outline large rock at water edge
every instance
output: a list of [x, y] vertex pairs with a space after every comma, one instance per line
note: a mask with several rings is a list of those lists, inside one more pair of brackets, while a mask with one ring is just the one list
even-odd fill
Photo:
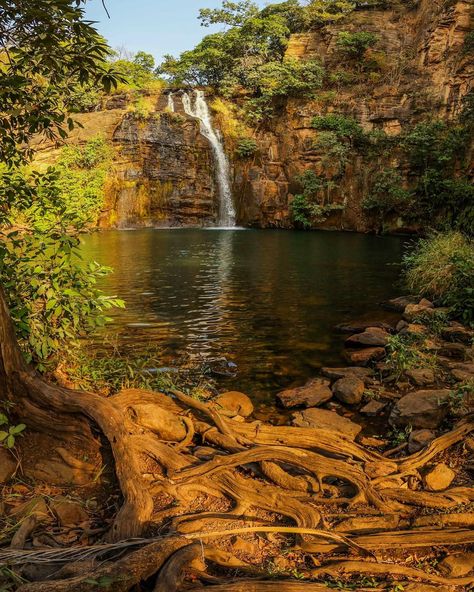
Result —
[[299, 427], [306, 427], [318, 429], [333, 430], [345, 435], [349, 439], [354, 440], [361, 430], [361, 426], [348, 419], [341, 416], [334, 411], [330, 411], [322, 409], [313, 408], [292, 414], [292, 425]]
[[366, 348], [354, 350], [346, 350], [344, 355], [348, 360], [351, 363], [358, 366], [365, 366], [374, 361], [380, 360], [384, 357], [385, 353], [385, 349], [381, 347], [366, 347]]
[[236, 391], [229, 391], [219, 395], [213, 402], [216, 408], [216, 410], [231, 417], [239, 415], [243, 417], [248, 417], [253, 413], [254, 409], [253, 403], [246, 394]]
[[332, 398], [332, 393], [329, 387], [330, 381], [325, 379], [316, 378], [307, 382], [304, 386], [291, 389], [288, 389], [277, 394], [277, 399], [285, 408], [289, 408], [301, 406], [308, 407], [316, 407], [328, 401]]
[[374, 371], [372, 369], [368, 368], [353, 366], [338, 368], [333, 368], [325, 367], [321, 368], [321, 373], [328, 378], [332, 380], [337, 380], [345, 377], [349, 375], [354, 375], [364, 381], [374, 375]]
[[448, 403], [450, 395], [450, 391], [446, 389], [441, 390], [420, 390], [406, 395], [397, 401], [394, 406], [390, 415], [389, 422], [392, 426], [406, 426], [410, 425], [415, 428], [424, 428], [433, 429], [438, 427], [448, 413]]
[[332, 388], [333, 393], [338, 400], [344, 403], [351, 405], [357, 404], [361, 401], [365, 388], [364, 382], [355, 376], [349, 375], [336, 381]]
[[390, 335], [387, 331], [381, 328], [373, 327], [368, 327], [365, 331], [353, 335], [346, 339], [346, 344], [350, 347], [364, 347], [368, 346], [379, 347], [384, 347], [387, 345]]

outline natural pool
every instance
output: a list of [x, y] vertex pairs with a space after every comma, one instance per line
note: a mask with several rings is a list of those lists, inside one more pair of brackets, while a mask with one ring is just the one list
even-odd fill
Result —
[[171, 366], [184, 358], [206, 363], [223, 357], [237, 365], [237, 376], [219, 378], [221, 388], [239, 389], [260, 400], [268, 399], [281, 388], [304, 381], [324, 365], [341, 364], [343, 338], [333, 330], [334, 325], [353, 319], [380, 318], [384, 315], [377, 304], [398, 294], [399, 265], [406, 239], [337, 232], [309, 232], [264, 230], [147, 229], [130, 231], [109, 231], [90, 235], [84, 238], [84, 255], [116, 269], [101, 287], [127, 301], [127, 309], [114, 311], [112, 329], [117, 332], [119, 349], [136, 352], [156, 348], [163, 366]]

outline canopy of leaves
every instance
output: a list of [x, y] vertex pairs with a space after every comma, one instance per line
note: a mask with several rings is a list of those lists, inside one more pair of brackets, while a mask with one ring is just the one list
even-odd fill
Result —
[[[25, 166], [33, 155], [32, 138], [60, 141], [76, 123], [66, 114], [76, 88], [93, 84], [108, 91], [122, 78], [107, 61], [110, 50], [93, 26], [84, 19], [83, 0], [0, 0], [0, 35], [3, 46], [0, 71], [0, 161], [2, 172], [0, 184], [0, 281], [4, 288], [16, 327], [27, 357], [42, 368], [56, 351], [63, 349], [80, 334], [91, 330], [106, 321], [102, 311], [113, 305], [121, 305], [119, 301], [106, 298], [95, 286], [97, 279], [107, 271], [94, 263], [84, 264], [78, 254], [79, 236], [86, 223], [65, 201], [58, 180], [58, 171], [52, 168], [44, 173], [25, 174]], [[18, 229], [18, 212], [25, 226]], [[84, 154], [82, 164], [87, 163], [91, 154]]]

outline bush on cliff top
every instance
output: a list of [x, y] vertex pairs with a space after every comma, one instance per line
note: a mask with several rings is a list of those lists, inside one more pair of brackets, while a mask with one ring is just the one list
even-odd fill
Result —
[[410, 291], [434, 300], [440, 304], [451, 308], [454, 315], [470, 325], [474, 325], [474, 241], [457, 231], [438, 233], [419, 241], [414, 250], [407, 254], [404, 259], [406, 284]]

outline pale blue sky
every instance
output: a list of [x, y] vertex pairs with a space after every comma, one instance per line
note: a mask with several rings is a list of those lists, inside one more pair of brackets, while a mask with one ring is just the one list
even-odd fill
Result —
[[[100, 0], [89, 0], [86, 6], [87, 17], [91, 20], [97, 21], [97, 28], [113, 48], [124, 46], [132, 52], [142, 50], [153, 54], [158, 63], [164, 54], [170, 53], [175, 55], [187, 49], [191, 49], [205, 35], [223, 27], [201, 27], [197, 19], [199, 8], [212, 7], [217, 7], [221, 5], [221, 0], [106, 0], [106, 6], [112, 18], [108, 19]], [[269, 3], [264, 0], [256, 0], [257, 4], [264, 6]]]

